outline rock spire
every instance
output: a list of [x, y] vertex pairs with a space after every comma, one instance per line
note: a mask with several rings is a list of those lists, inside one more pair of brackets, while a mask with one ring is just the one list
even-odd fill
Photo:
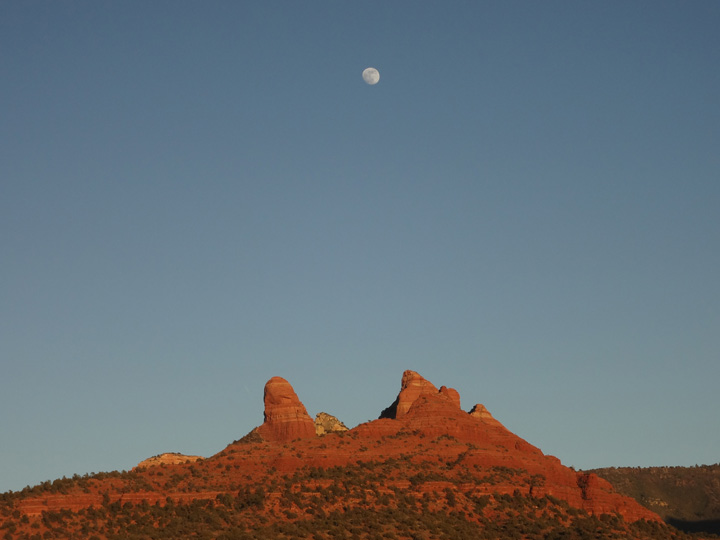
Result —
[[282, 442], [294, 440], [300, 438], [311, 438], [316, 436], [315, 424], [289, 382], [281, 377], [272, 377], [266, 384], [264, 390], [264, 423], [255, 430], [265, 441]]
[[437, 398], [460, 409], [460, 398], [459, 394], [456, 390], [442, 386], [439, 390], [429, 381], [416, 372], [407, 369], [402, 376], [401, 390], [396, 399], [392, 404], [381, 413], [380, 418], [385, 418], [398, 419], [406, 415], [409, 411], [414, 403], [422, 396], [426, 396], [432, 398]]

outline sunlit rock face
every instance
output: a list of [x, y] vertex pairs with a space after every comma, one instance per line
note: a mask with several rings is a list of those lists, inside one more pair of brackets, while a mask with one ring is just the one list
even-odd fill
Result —
[[[268, 477], [291, 478], [296, 474], [309, 474], [300, 488], [321, 491], [327, 487], [320, 471], [351, 466], [354, 474], [362, 469], [381, 476], [384, 489], [438, 494], [441, 500], [447, 490], [455, 490], [466, 511], [472, 511], [472, 503], [465, 495], [470, 485], [474, 496], [517, 495], [539, 499], [548, 496], [566, 501], [569, 506], [597, 516], [619, 514], [629, 521], [644, 519], [660, 522], [660, 517], [628, 498], [615, 493], [609, 483], [593, 474], [573, 470], [511, 432], [496, 420], [483, 405], [477, 404], [468, 412], [461, 410], [459, 393], [449, 388], [435, 386], [415, 372], [407, 371], [402, 374], [401, 388], [397, 398], [380, 419], [366, 422], [347, 431], [319, 437], [315, 434], [319, 424], [325, 434], [344, 427], [335, 417], [321, 412], [313, 422], [290, 384], [279, 376], [271, 378], [264, 388], [265, 422], [214, 456], [204, 459], [176, 454], [165, 454], [144, 462], [128, 477], [118, 474], [84, 483], [68, 480], [63, 492], [43, 492], [14, 501], [14, 509], [41, 524], [43, 513], [67, 509], [74, 511], [92, 507], [99, 508], [108, 502], [163, 505], [170, 501], [217, 500], [218, 493], [235, 494], [251, 485], [266, 484]], [[0, 526], [7, 517], [0, 511]], [[275, 504], [266, 506], [273, 515]], [[350, 507], [357, 500], [346, 499]], [[413, 488], [411, 478], [420, 483]]]
[[500, 422], [496, 420], [488, 410], [483, 404], [476, 404], [469, 412], [470, 416], [479, 420], [485, 423], [493, 425], [502, 426]]
[[145, 468], [154, 466], [167, 465], [183, 464], [185, 463], [198, 461], [204, 459], [202, 456], [186, 455], [173, 452], [174, 453], [163, 453], [141, 461], [133, 470], [140, 468]]
[[386, 418], [399, 419], [406, 415], [421, 396], [425, 396], [446, 402], [460, 410], [460, 398], [459, 393], [455, 390], [444, 386], [439, 390], [429, 381], [416, 372], [407, 369], [402, 375], [401, 389], [395, 401], [386, 409], [381, 413], [380, 418]]
[[266, 384], [264, 390], [264, 423], [256, 431], [265, 441], [281, 442], [294, 440], [300, 438], [308, 438], [316, 436], [315, 424], [290, 384], [284, 379], [280, 377], [273, 377]]
[[321, 436], [330, 433], [346, 432], [348, 429], [341, 421], [334, 416], [324, 412], [321, 412], [316, 415], [315, 422], [316, 435]]

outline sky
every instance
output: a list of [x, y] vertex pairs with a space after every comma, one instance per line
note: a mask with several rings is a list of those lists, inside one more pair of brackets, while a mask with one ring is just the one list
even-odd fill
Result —
[[[0, 493], [75, 474], [127, 469], [162, 451], [210, 457], [263, 422], [263, 384], [274, 375], [288, 379], [310, 413], [329, 412], [351, 427], [376, 417], [396, 398], [406, 368], [459, 391], [465, 411], [481, 402], [510, 430], [574, 468], [720, 463], [720, 61], [720, 3], [713, 1], [496, 2], [336, 1], [31, 1], [0, 2]], [[369, 65], [380, 70], [380, 83], [367, 86], [360, 75]]]

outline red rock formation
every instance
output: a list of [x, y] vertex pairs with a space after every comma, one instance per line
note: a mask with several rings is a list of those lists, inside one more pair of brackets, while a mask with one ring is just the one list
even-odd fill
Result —
[[[457, 441], [475, 446], [477, 450], [466, 453], [463, 459], [465, 464], [488, 468], [501, 466], [526, 471], [529, 476], [544, 479], [536, 485], [528, 484], [529, 492], [535, 496], [550, 495], [561, 497], [577, 508], [581, 508], [593, 514], [619, 513], [631, 521], [640, 519], [659, 520], [658, 516], [631, 499], [615, 493], [610, 484], [593, 474], [578, 473], [562, 464], [556, 457], [543, 455], [542, 451], [511, 432], [492, 416], [485, 406], [477, 403], [469, 413], [460, 410], [459, 394], [454, 390], [443, 387], [439, 390], [431, 383], [414, 371], [404, 371], [401, 390], [395, 402], [383, 412], [380, 419], [362, 425], [350, 431], [369, 438], [385, 437], [402, 432], [416, 434], [421, 438], [448, 436]], [[512, 480], [505, 485], [501, 484], [494, 485], [493, 490], [513, 492], [518, 487]]]
[[581, 491], [582, 503], [582, 508], [595, 514], [620, 512], [628, 521], [634, 521], [640, 519], [654, 519], [656, 515], [638, 504], [634, 500], [617, 494], [610, 483], [593, 473], [577, 473], [577, 484]]
[[[460, 409], [460, 397], [456, 391], [445, 387], [437, 388], [414, 371], [405, 371], [400, 392], [392, 406], [385, 410], [380, 419], [362, 424], [347, 432], [316, 436], [315, 424], [289, 383], [280, 377], [274, 377], [264, 386], [265, 422], [247, 437], [230, 445], [220, 453], [193, 463], [164, 463], [160, 470], [140, 467], [129, 478], [121, 475], [78, 482], [63, 495], [46, 492], [25, 496], [14, 504], [23, 514], [40, 517], [44, 511], [68, 508], [75, 510], [102, 505], [106, 493], [111, 502], [163, 504], [168, 500], [215, 499], [218, 494], [231, 492], [251, 481], [262, 481], [270, 475], [290, 475], [302, 469], [353, 466], [363, 463], [373, 467], [393, 459], [393, 466], [382, 471], [383, 489], [407, 489], [413, 475], [418, 482], [414, 489], [424, 493], [455, 489], [460, 493], [471, 491], [477, 495], [508, 494], [518, 493], [534, 497], [552, 496], [567, 501], [571, 506], [596, 515], [618, 513], [630, 521], [641, 519], [660, 521], [659, 517], [629, 498], [615, 493], [610, 484], [593, 474], [577, 473], [508, 430], [479, 403], [469, 413]], [[416, 479], [419, 469], [428, 475], [427, 482]], [[319, 484], [306, 487], [318, 490]], [[317, 482], [331, 481], [322, 477]]]
[[454, 389], [443, 387], [439, 390], [430, 382], [416, 372], [407, 369], [402, 376], [401, 390], [393, 404], [381, 413], [380, 418], [386, 418], [399, 419], [406, 415], [415, 402], [422, 396], [430, 396], [436, 398], [440, 397], [446, 402], [451, 404], [458, 409], [460, 409], [460, 397], [458, 392]]
[[300, 438], [311, 438], [316, 436], [315, 426], [314, 422], [299, 399], [291, 385], [284, 379], [280, 377], [273, 377], [265, 384], [264, 395], [264, 423], [254, 431], [266, 441], [279, 442], [291, 441]]
[[476, 404], [469, 413], [472, 417], [476, 418], [485, 423], [493, 425], [497, 425], [503, 427], [501, 423], [492, 416], [492, 415], [483, 404]]
[[445, 386], [441, 386], [440, 391], [439, 389], [440, 394], [444, 395], [449, 399], [455, 404], [457, 408], [461, 407], [460, 399], [460, 395], [456, 390], [452, 388], [448, 388]]

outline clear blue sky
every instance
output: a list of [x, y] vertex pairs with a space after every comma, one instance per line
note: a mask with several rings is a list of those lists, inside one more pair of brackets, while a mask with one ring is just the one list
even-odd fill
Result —
[[[403, 369], [414, 369], [435, 383], [458, 389], [465, 409], [480, 401], [512, 431], [574, 467], [716, 464], [720, 459], [720, 7], [718, 1], [488, 2], [190, 2], [4, 1], [0, 10], [0, 492], [75, 473], [129, 469], [145, 457], [170, 451], [209, 456], [262, 423], [262, 386], [273, 375], [288, 378], [312, 415], [325, 410], [352, 426], [377, 416], [397, 395]], [[360, 75], [370, 65], [381, 71], [380, 84], [368, 86]]]

